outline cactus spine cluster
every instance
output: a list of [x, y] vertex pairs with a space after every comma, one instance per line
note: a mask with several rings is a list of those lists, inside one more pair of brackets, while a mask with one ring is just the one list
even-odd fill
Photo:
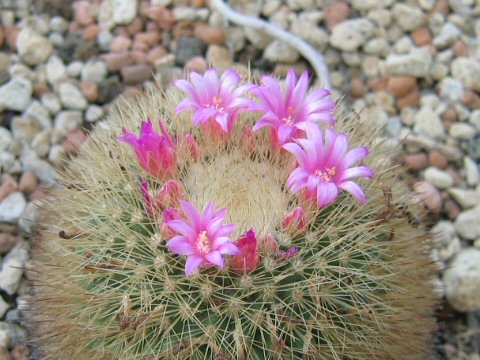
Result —
[[[320, 208], [306, 204], [290, 192], [285, 183], [292, 169], [292, 158], [285, 151], [272, 151], [267, 131], [245, 136], [244, 130], [259, 118], [257, 113], [241, 113], [227, 140], [219, 140], [191, 124], [191, 114], [174, 115], [181, 92], [170, 88], [166, 93], [159, 91], [120, 106], [103, 125], [98, 127], [63, 176], [63, 188], [54, 191], [45, 208], [34, 250], [31, 275], [35, 285], [30, 309], [32, 330], [40, 352], [51, 359], [409, 359], [428, 359], [431, 349], [430, 341], [434, 324], [432, 309], [436, 301], [434, 280], [436, 269], [429, 256], [429, 241], [423, 230], [413, 223], [407, 188], [399, 179], [400, 171], [392, 165], [389, 152], [377, 140], [377, 131], [363, 131], [356, 120], [338, 119], [337, 128], [348, 133], [352, 144], [370, 146], [371, 152], [367, 162], [378, 174], [371, 180], [362, 184], [369, 201], [362, 206], [343, 192], [333, 204]], [[199, 150], [199, 159], [193, 159], [188, 146], [178, 146], [176, 177], [182, 182], [188, 201], [201, 209], [209, 201], [229, 209], [225, 219], [238, 226], [231, 237], [237, 238], [253, 227], [257, 234], [270, 235], [277, 240], [282, 252], [295, 247], [299, 252], [290, 257], [280, 256], [265, 245], [259, 249], [260, 260], [253, 271], [238, 272], [229, 268], [207, 267], [185, 277], [185, 259], [166, 250], [161, 214], [147, 211], [140, 189], [140, 177], [147, 179], [153, 193], [165, 183], [145, 173], [139, 165], [131, 149], [116, 140], [123, 128], [137, 130], [141, 119], [165, 119], [170, 133], [180, 138], [189, 133], [194, 134]], [[299, 232], [281, 226], [283, 216], [301, 204], [310, 220], [306, 230]]]

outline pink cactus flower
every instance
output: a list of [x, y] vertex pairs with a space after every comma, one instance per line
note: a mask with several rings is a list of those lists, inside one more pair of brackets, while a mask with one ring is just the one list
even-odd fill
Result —
[[356, 177], [370, 178], [374, 176], [373, 170], [367, 166], [350, 167], [370, 154], [368, 148], [364, 147], [355, 148], [347, 152], [348, 144], [348, 136], [342, 132], [338, 134], [328, 127], [325, 131], [325, 141], [320, 127], [309, 127], [306, 132], [308, 139], [297, 139], [295, 143], [284, 144], [283, 148], [293, 154], [298, 162], [298, 166], [289, 176], [287, 183], [293, 193], [297, 193], [304, 188], [307, 198], [316, 199], [317, 207], [323, 207], [333, 202], [338, 195], [340, 188], [353, 195], [356, 200], [363, 205], [366, 201], [366, 197], [360, 186], [349, 179]]
[[175, 219], [167, 222], [167, 226], [176, 233], [179, 234], [171, 238], [166, 245], [170, 252], [180, 255], [187, 255], [185, 270], [186, 277], [190, 275], [201, 266], [211, 264], [223, 268], [224, 264], [223, 255], [235, 255], [240, 252], [237, 246], [232, 243], [232, 239], [228, 236], [236, 227], [232, 224], [223, 224], [227, 209], [225, 208], [215, 211], [213, 202], [210, 202], [206, 205], [201, 213], [196, 209], [187, 201], [180, 200], [180, 204], [187, 219]]
[[181, 142], [181, 145], [186, 148], [192, 157], [194, 161], [198, 161], [200, 157], [199, 145], [192, 134], [187, 134]]
[[282, 223], [282, 227], [285, 229], [291, 229], [296, 232], [300, 233], [306, 230], [307, 224], [306, 216], [303, 208], [299, 206], [284, 216]]
[[268, 255], [277, 255], [279, 251], [279, 246], [278, 242], [273, 235], [269, 234], [268, 234], [261, 238], [261, 248], [263, 252], [264, 253]]
[[117, 138], [118, 141], [126, 142], [132, 146], [136, 154], [138, 160], [142, 168], [156, 178], [162, 179], [166, 177], [170, 177], [175, 170], [177, 162], [176, 155], [176, 145], [168, 133], [164, 123], [160, 119], [159, 123], [163, 136], [156, 133], [150, 120], [142, 122], [140, 133], [138, 138], [127, 129], [123, 129], [124, 135]]
[[169, 221], [180, 219], [181, 217], [181, 213], [178, 209], [172, 208], [168, 208], [170, 209], [165, 209], [162, 214], [163, 216], [163, 221], [161, 224], [161, 234], [165, 239], [170, 238], [172, 238], [176, 233], [170, 229], [167, 225]]
[[162, 209], [176, 206], [179, 204], [179, 200], [183, 194], [183, 189], [181, 185], [175, 180], [171, 179], [166, 182], [155, 195], [150, 192], [148, 181], [144, 180], [144, 178], [141, 182], [141, 192], [144, 199], [146, 209], [149, 214], [153, 214], [157, 212]]
[[260, 111], [264, 114], [254, 126], [253, 131], [256, 131], [264, 127], [271, 127], [274, 144], [282, 145], [302, 134], [308, 127], [317, 122], [322, 122], [332, 124], [334, 123], [333, 113], [335, 105], [335, 101], [325, 98], [331, 94], [328, 90], [321, 88], [313, 90], [307, 95], [308, 85], [309, 81], [307, 72], [303, 72], [296, 84], [296, 76], [293, 69], [287, 73], [285, 88], [283, 92], [278, 80], [270, 76], [263, 76], [262, 79], [263, 86], [258, 86], [249, 91], [258, 98], [258, 103], [251, 106], [248, 110]]
[[247, 273], [254, 270], [258, 264], [259, 260], [259, 255], [257, 249], [257, 240], [255, 232], [253, 229], [247, 231], [244, 235], [237, 240], [236, 244], [240, 251], [240, 253], [232, 257], [231, 261], [231, 265], [232, 269], [240, 273]]
[[246, 108], [251, 105], [251, 100], [241, 96], [253, 86], [249, 84], [237, 86], [241, 78], [236, 71], [232, 69], [225, 71], [219, 79], [216, 69], [209, 69], [202, 75], [195, 72], [190, 73], [191, 83], [183, 79], [175, 81], [175, 85], [181, 90], [187, 93], [188, 97], [179, 104], [176, 109], [177, 114], [184, 110], [191, 109], [195, 110], [193, 117], [193, 125], [204, 124], [208, 130], [207, 122], [212, 119], [219, 128], [225, 133], [231, 132], [241, 109]]

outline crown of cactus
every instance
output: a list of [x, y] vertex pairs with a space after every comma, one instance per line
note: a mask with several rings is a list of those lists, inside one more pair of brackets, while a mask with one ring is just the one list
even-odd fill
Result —
[[39, 348], [52, 358], [85, 359], [365, 359], [426, 359], [431, 349], [429, 341], [434, 323], [431, 314], [436, 301], [435, 268], [428, 254], [428, 237], [412, 222], [408, 194], [386, 150], [377, 139], [378, 131], [363, 131], [355, 117], [349, 121], [334, 115], [335, 104], [325, 89], [308, 90], [308, 73], [301, 74], [299, 81], [291, 70], [284, 85], [271, 76], [263, 76], [260, 84], [244, 84], [233, 69], [220, 76], [212, 68], [203, 75], [190, 73], [190, 81], [178, 80], [173, 87], [120, 106], [103, 126], [98, 127], [63, 176], [64, 188], [54, 191], [46, 209], [34, 252], [31, 276], [36, 286], [31, 304], [32, 326]]

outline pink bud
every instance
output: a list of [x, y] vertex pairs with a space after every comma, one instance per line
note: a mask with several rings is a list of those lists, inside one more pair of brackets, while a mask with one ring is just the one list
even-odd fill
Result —
[[187, 134], [184, 139], [184, 144], [187, 148], [194, 160], [194, 161], [198, 161], [199, 159], [199, 146], [197, 142], [192, 134]]
[[251, 156], [255, 151], [257, 146], [255, 140], [252, 128], [254, 128], [251, 126], [247, 126], [243, 133], [242, 138], [242, 143], [241, 145], [245, 146], [248, 151], [248, 152]]
[[183, 191], [182, 187], [176, 180], [170, 179], [162, 186], [158, 194], [158, 200], [162, 208], [168, 208], [173, 206], [174, 207], [179, 205], [179, 199], [182, 197]]
[[143, 179], [142, 178], [141, 185], [141, 192], [145, 202], [145, 207], [148, 214], [152, 215], [157, 212], [160, 208], [160, 204], [154, 199], [150, 193], [149, 189], [149, 185], [147, 181]]
[[262, 245], [263, 251], [265, 254], [272, 255], [277, 255], [279, 250], [279, 245], [277, 241], [271, 234], [266, 234], [262, 239]]
[[295, 232], [299, 232], [300, 233], [306, 230], [307, 224], [305, 213], [302, 207], [297, 207], [292, 211], [285, 215], [282, 221], [282, 227], [285, 229], [291, 229]]
[[167, 226], [168, 222], [173, 220], [180, 219], [181, 215], [179, 210], [172, 208], [168, 208], [170, 209], [165, 209], [163, 212], [163, 221], [161, 225], [161, 235], [165, 238], [169, 238], [173, 237], [176, 233]]
[[279, 251], [278, 254], [278, 258], [281, 259], [281, 260], [290, 258], [297, 254], [299, 252], [298, 248], [294, 247], [292, 247], [285, 252], [285, 251]]
[[244, 235], [237, 240], [236, 245], [240, 251], [239, 255], [234, 255], [231, 260], [231, 265], [232, 269], [240, 273], [246, 273], [251, 271], [255, 269], [258, 264], [259, 260], [259, 255], [257, 249], [257, 241], [255, 231], [252, 229], [247, 231]]

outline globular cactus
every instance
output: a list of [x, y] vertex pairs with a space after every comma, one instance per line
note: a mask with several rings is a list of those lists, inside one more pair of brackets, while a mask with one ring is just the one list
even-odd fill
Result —
[[[263, 85], [238, 85], [239, 77], [231, 69], [220, 80], [212, 69], [203, 76], [191, 74], [192, 84], [183, 79], [175, 84], [189, 96], [182, 101], [182, 92], [173, 88], [122, 105], [96, 130], [63, 176], [63, 188], [52, 192], [35, 243], [31, 275], [35, 284], [30, 309], [33, 336], [46, 358], [65, 359], [425, 359], [430, 356], [433, 325], [432, 310], [436, 302], [436, 268], [429, 256], [429, 238], [415, 222], [408, 191], [375, 129], [366, 132], [356, 119], [337, 118], [333, 129], [333, 102], [327, 99], [328, 92], [320, 88], [306, 94], [308, 79], [304, 73], [298, 83], [290, 71], [283, 91], [275, 78], [263, 77]], [[358, 185], [349, 178], [361, 176], [369, 179]], [[350, 167], [364, 158], [367, 165]], [[140, 120], [144, 121], [138, 138]]]

